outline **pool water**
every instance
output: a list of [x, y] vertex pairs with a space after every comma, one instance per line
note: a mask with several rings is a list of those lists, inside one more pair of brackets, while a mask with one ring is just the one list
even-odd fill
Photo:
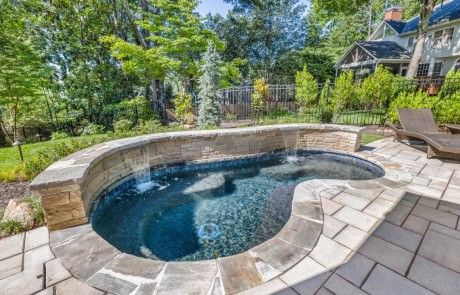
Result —
[[[294, 189], [298, 183], [311, 179], [337, 179], [364, 180], [379, 177], [382, 173], [380, 168], [364, 161], [346, 156], [340, 156], [330, 153], [304, 153], [300, 156], [290, 157], [279, 155], [213, 164], [200, 164], [153, 171], [150, 181], [140, 183], [133, 180], [127, 182], [107, 194], [97, 207], [92, 217], [92, 222], [94, 230], [113, 245], [123, 252], [138, 256], [167, 261], [191, 261], [213, 259], [241, 253], [275, 236], [289, 220]], [[368, 163], [365, 165], [356, 165], [357, 162]]]

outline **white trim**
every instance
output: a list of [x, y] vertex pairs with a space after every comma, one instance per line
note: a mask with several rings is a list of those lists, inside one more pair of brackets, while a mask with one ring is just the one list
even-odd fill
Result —
[[[374, 36], [379, 30], [382, 25], [385, 24], [389, 27], [390, 27], [390, 29], [394, 31], [396, 35], [400, 35], [399, 34], [392, 26], [388, 24], [386, 20], [383, 20], [379, 25], [374, 31], [374, 33], [372, 33], [370, 37], [366, 40], [371, 41], [372, 41], [374, 37]], [[384, 37], [385, 39], [385, 36]]]

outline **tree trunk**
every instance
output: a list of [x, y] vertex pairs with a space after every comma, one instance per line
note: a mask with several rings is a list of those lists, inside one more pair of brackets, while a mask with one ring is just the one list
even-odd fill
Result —
[[408, 70], [406, 77], [409, 79], [412, 79], [416, 76], [418, 67], [421, 60], [426, 39], [428, 31], [430, 17], [431, 17], [434, 7], [439, 0], [420, 0], [420, 12], [418, 28], [415, 46], [410, 64]]

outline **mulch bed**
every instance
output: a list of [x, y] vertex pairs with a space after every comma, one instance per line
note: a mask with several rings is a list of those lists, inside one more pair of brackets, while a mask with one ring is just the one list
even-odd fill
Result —
[[24, 181], [19, 181], [17, 182], [0, 182], [0, 207], [6, 207], [10, 199], [20, 199], [22, 198], [31, 196], [31, 191], [30, 193], [29, 186], [30, 182]]

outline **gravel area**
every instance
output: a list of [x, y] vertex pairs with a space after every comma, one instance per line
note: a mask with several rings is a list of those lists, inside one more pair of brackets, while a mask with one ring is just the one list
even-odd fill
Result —
[[10, 199], [17, 199], [27, 197], [31, 195], [31, 193], [29, 190], [29, 183], [31, 182], [22, 181], [18, 181], [20, 182], [0, 182], [0, 207], [6, 207]]

